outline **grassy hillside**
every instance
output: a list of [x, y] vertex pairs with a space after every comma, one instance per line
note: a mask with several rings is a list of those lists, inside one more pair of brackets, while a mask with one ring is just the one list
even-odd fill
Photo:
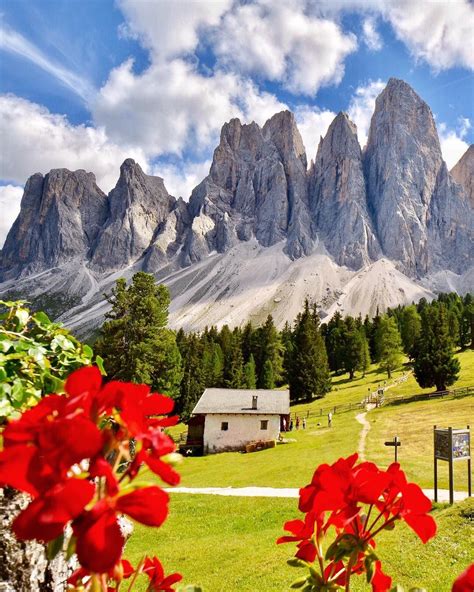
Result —
[[[247, 498], [172, 494], [170, 520], [159, 530], [142, 528], [139, 524], [127, 547], [128, 557], [137, 562], [145, 553], [158, 553], [168, 572], [175, 570], [182, 572], [186, 582], [203, 584], [205, 592], [236, 590], [240, 592], [284, 592], [298, 574], [284, 563], [294, 553], [291, 545], [276, 546], [275, 539], [281, 535], [283, 522], [298, 516], [297, 499]], [[292, 411], [302, 415], [311, 412], [306, 429], [286, 434], [292, 441], [275, 448], [252, 454], [228, 453], [184, 460], [180, 468], [183, 486], [247, 486], [301, 487], [309, 481], [316, 466], [350, 454], [357, 449], [361, 427], [354, 417], [362, 410], [335, 414], [332, 428], [328, 429], [326, 416], [319, 417], [319, 408], [358, 402], [386, 379], [373, 367], [365, 377], [349, 381], [346, 376], [334, 378], [334, 391], [321, 400], [292, 407]], [[422, 585], [430, 592], [449, 592], [453, 579], [465, 568], [472, 556], [473, 533], [472, 520], [461, 516], [461, 510], [472, 502], [467, 501], [453, 507], [439, 506], [432, 512], [439, 526], [438, 536], [424, 547], [408, 527], [400, 525], [392, 532], [385, 532], [379, 540], [378, 551], [387, 571], [397, 582], [406, 587]], [[469, 423], [474, 427], [474, 396], [464, 398], [423, 401], [383, 407], [366, 414], [371, 426], [366, 443], [366, 457], [384, 466], [392, 461], [393, 449], [384, 448], [383, 442], [396, 434], [401, 438], [400, 461], [409, 478], [425, 487], [432, 487], [432, 424], [459, 426]], [[459, 353], [462, 370], [457, 386], [474, 385], [474, 352]], [[386, 396], [421, 392], [412, 376], [389, 391]], [[466, 463], [460, 461], [455, 469], [456, 489], [466, 488]], [[446, 487], [447, 468], [440, 463], [440, 487]], [[355, 592], [369, 589], [361, 580], [352, 587]], [[395, 378], [403, 374], [403, 369], [395, 374]]]

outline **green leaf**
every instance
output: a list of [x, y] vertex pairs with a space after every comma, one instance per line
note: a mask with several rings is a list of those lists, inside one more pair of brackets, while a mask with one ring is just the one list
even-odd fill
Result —
[[35, 313], [33, 317], [34, 320], [39, 324], [45, 327], [46, 327], [52, 324], [47, 314], [42, 311], [38, 311], [40, 312]]
[[98, 355], [97, 355], [95, 359], [95, 363], [103, 376], [106, 376], [107, 374], [104, 367], [104, 361], [102, 357]]
[[287, 564], [292, 567], [308, 567], [309, 565], [308, 563], [298, 558], [294, 557], [288, 560], [287, 559]]
[[28, 323], [29, 317], [29, 312], [27, 309], [19, 308], [15, 311], [15, 317], [17, 318], [18, 322], [18, 327], [19, 329], [23, 329], [26, 325]]
[[304, 585], [308, 583], [308, 579], [307, 576], [295, 580], [291, 585], [290, 588], [295, 589], [302, 588]]
[[86, 357], [90, 359], [92, 359], [93, 355], [93, 351], [91, 347], [89, 345], [85, 344], [83, 346], [83, 352]]
[[46, 552], [48, 560], [52, 560], [62, 550], [64, 542], [64, 532], [55, 539], [49, 542], [47, 546]]

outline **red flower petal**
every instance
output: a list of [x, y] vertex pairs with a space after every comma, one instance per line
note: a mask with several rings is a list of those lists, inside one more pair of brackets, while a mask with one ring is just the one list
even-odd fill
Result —
[[93, 496], [95, 491], [95, 486], [88, 481], [72, 478], [56, 485], [51, 490], [32, 501], [27, 508], [20, 513], [13, 522], [12, 529], [17, 537], [22, 540], [36, 539], [43, 541], [51, 541], [62, 533], [65, 525], [80, 514]]
[[473, 563], [461, 574], [460, 574], [453, 584], [452, 588], [452, 592], [472, 592], [474, 589], [474, 563]]
[[424, 544], [433, 537], [435, 536], [437, 530], [437, 526], [435, 521], [432, 517], [428, 515], [418, 514], [410, 514], [412, 513], [404, 515], [403, 517], [405, 521], [419, 537]]
[[7, 448], [0, 453], [0, 486], [7, 485], [35, 496], [39, 494], [37, 487], [38, 483], [32, 474], [32, 469], [34, 469], [36, 464], [31, 461], [36, 457], [37, 452], [35, 448], [31, 446], [18, 445], [20, 446], [11, 446]]
[[96, 366], [85, 366], [71, 373], [67, 379], [65, 385], [65, 390], [70, 397], [78, 397], [99, 391], [102, 383], [102, 376], [99, 370]]
[[79, 562], [85, 568], [94, 573], [105, 573], [112, 569], [120, 559], [124, 543], [124, 539], [117, 521], [115, 512], [100, 501], [93, 509], [73, 524], [74, 532], [77, 538], [76, 551]]
[[99, 457], [94, 459], [91, 464], [89, 468], [89, 473], [91, 478], [98, 477], [105, 477], [108, 495], [113, 496], [117, 495], [118, 491], [118, 482], [112, 469], [111, 465], [103, 458]]
[[146, 463], [155, 474], [161, 477], [161, 479], [170, 485], [174, 486], [180, 483], [180, 476], [170, 465], [159, 459], [154, 458], [150, 455], [146, 455], [145, 458]]
[[375, 566], [375, 572], [371, 582], [372, 588], [372, 592], [387, 592], [391, 587], [392, 582], [392, 578], [382, 572], [381, 565], [381, 561], [376, 561]]
[[117, 511], [127, 514], [134, 519], [143, 524], [150, 526], [160, 526], [166, 519], [168, 512], [168, 504], [169, 498], [168, 494], [157, 486], [151, 486], [134, 491], [131, 493], [118, 497], [115, 504]]

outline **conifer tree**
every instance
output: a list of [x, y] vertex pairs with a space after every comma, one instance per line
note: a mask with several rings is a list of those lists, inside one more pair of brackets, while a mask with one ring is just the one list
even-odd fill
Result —
[[321, 397], [331, 389], [329, 369], [324, 341], [321, 335], [319, 325], [319, 319], [316, 319], [310, 310], [308, 301], [306, 300], [303, 312], [297, 318], [293, 340], [294, 345], [289, 379], [290, 395], [293, 400], [303, 399], [310, 400], [315, 396]]
[[384, 315], [381, 319], [377, 331], [377, 349], [379, 353], [379, 366], [381, 370], [386, 371], [389, 379], [394, 370], [401, 365], [403, 359], [401, 338], [394, 318]]
[[452, 338], [450, 334], [446, 306], [442, 303], [433, 303], [424, 307], [421, 314], [422, 328], [414, 348], [414, 375], [419, 385], [423, 388], [435, 386], [438, 391], [444, 391], [459, 378], [460, 362], [454, 356], [454, 347]]
[[289, 375], [291, 370], [291, 363], [293, 352], [293, 333], [290, 324], [286, 321], [281, 333], [281, 339], [283, 350], [283, 381], [288, 383], [289, 379]]
[[363, 372], [362, 376], [365, 377], [367, 371], [370, 367], [371, 362], [370, 355], [369, 344], [364, 332], [362, 332], [362, 347], [361, 364], [359, 370]]
[[361, 331], [357, 326], [355, 320], [349, 316], [345, 319], [343, 335], [343, 360], [345, 371], [349, 373], [351, 381], [354, 377], [355, 371], [362, 369], [362, 360], [364, 343]]
[[262, 387], [260, 388], [267, 389], [271, 389], [275, 388], [275, 382], [273, 366], [271, 360], [267, 359], [264, 364], [262, 380]]
[[412, 359], [414, 345], [421, 331], [421, 318], [414, 304], [404, 307], [404, 308], [401, 314], [401, 328], [400, 332], [404, 351], [407, 356]]
[[256, 389], [256, 373], [254, 357], [251, 353], [248, 360], [244, 366], [244, 372], [245, 388], [250, 389]]
[[224, 386], [227, 388], [245, 388], [245, 379], [243, 366], [244, 366], [240, 340], [240, 332], [235, 330], [231, 334], [231, 338], [224, 360]]
[[106, 320], [101, 328], [98, 340], [95, 345], [96, 352], [103, 357], [108, 378], [147, 384], [154, 390], [161, 391], [173, 397], [177, 397], [182, 376], [181, 359], [174, 332], [167, 328], [168, 312], [170, 298], [168, 289], [163, 285], [156, 285], [153, 275], [139, 272], [133, 276], [131, 284], [127, 287], [125, 280], [119, 278], [111, 294], [107, 299], [112, 306], [111, 311], [106, 314]]
[[280, 335], [275, 326], [271, 315], [269, 315], [266, 320], [265, 324], [256, 331], [255, 340], [255, 347], [257, 374], [257, 384], [258, 388], [269, 388], [264, 386], [265, 378], [265, 365], [268, 359], [271, 362], [274, 382], [277, 383], [281, 381], [283, 373], [283, 350]]

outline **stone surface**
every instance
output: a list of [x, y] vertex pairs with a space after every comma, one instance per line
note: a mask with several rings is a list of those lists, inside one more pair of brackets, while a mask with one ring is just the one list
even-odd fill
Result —
[[175, 199], [169, 195], [164, 185], [162, 178], [146, 175], [138, 164], [131, 159], [126, 159], [121, 167], [119, 179], [114, 189], [110, 192], [108, 200], [108, 213], [106, 222], [99, 235], [92, 257], [92, 267], [100, 271], [114, 270], [126, 266], [142, 256], [144, 252], [150, 245], [152, 239], [159, 225], [165, 221], [175, 204]]
[[474, 206], [474, 144], [471, 144], [467, 150], [455, 166], [451, 170], [451, 174], [456, 183], [460, 184], [469, 197], [471, 206]]
[[427, 219], [431, 201], [436, 187], [438, 175], [443, 163], [439, 141], [432, 113], [428, 106], [406, 82], [392, 78], [377, 99], [374, 113], [372, 117], [367, 144], [364, 155], [369, 207], [374, 219], [375, 229], [384, 255], [399, 264], [400, 268], [411, 275], [423, 275], [428, 271]]
[[21, 204], [21, 210], [8, 235], [1, 253], [0, 280], [23, 276], [57, 266], [72, 260], [84, 260], [88, 255], [106, 218], [107, 210], [107, 197], [98, 187], [95, 182], [95, 176], [82, 170], [72, 172], [66, 169], [55, 169], [46, 175], [36, 174], [29, 178], [26, 184]]
[[338, 263], [354, 269], [358, 269], [381, 256], [381, 250], [374, 232], [368, 208], [361, 149], [357, 139], [357, 130], [346, 114], [340, 112], [331, 124], [325, 137], [320, 142], [315, 162], [310, 173], [309, 195], [314, 231]]
[[60, 553], [56, 558], [49, 562], [46, 557], [44, 545], [33, 541], [24, 542], [18, 541], [10, 530], [11, 523], [20, 510], [24, 509], [29, 502], [28, 496], [8, 488], [0, 489], [0, 592], [63, 592], [67, 589], [66, 580], [77, 567], [75, 560], [65, 561], [64, 555]]

